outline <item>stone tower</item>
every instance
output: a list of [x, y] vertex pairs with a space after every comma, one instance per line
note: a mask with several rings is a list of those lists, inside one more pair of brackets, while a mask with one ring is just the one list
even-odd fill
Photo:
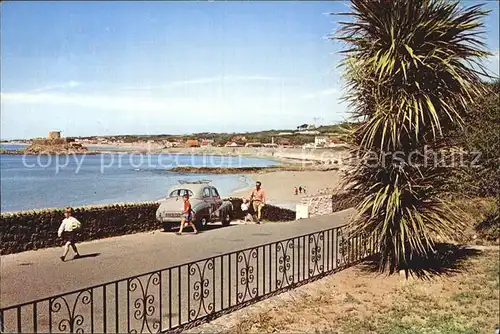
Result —
[[61, 132], [59, 131], [50, 131], [48, 134], [48, 139], [60, 139], [61, 137]]

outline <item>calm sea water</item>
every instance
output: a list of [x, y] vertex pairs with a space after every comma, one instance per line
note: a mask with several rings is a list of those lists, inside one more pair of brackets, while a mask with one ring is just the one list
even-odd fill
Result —
[[[161, 155], [149, 155], [111, 153], [98, 155], [38, 156], [0, 155], [1, 187], [1, 211], [5, 212], [43, 208], [126, 202], [137, 202], [160, 199], [166, 195], [169, 187], [178, 183], [179, 180], [189, 180], [208, 179], [218, 188], [222, 196], [228, 195], [234, 191], [249, 186], [249, 179], [242, 175], [190, 175], [171, 172], [170, 169], [176, 166], [246, 167], [251, 166], [266, 166], [277, 165], [275, 161], [251, 158], [220, 156]], [[3, 144], [1, 148], [8, 149]]]

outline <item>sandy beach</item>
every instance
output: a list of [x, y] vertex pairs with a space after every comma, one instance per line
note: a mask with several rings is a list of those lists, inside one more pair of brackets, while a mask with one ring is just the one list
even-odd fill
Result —
[[[338, 186], [340, 173], [337, 171], [281, 171], [259, 174], [249, 174], [248, 177], [254, 181], [261, 181], [262, 187], [265, 191], [268, 198], [268, 203], [287, 207], [294, 207], [294, 205], [299, 203], [302, 198], [308, 195], [316, 193], [319, 190], [327, 188], [335, 188]], [[243, 190], [237, 191], [231, 195], [235, 197], [248, 197], [253, 186]], [[306, 194], [295, 195], [292, 188], [301, 186], [306, 188]]]
[[[278, 171], [259, 173], [251, 173], [246, 175], [252, 182], [252, 186], [245, 189], [237, 190], [230, 195], [233, 197], [248, 197], [255, 181], [260, 181], [268, 197], [268, 203], [288, 208], [295, 210], [295, 205], [299, 203], [303, 197], [316, 193], [320, 190], [327, 188], [334, 188], [338, 187], [341, 172], [337, 170], [322, 171], [318, 170], [311, 170], [307, 171]], [[248, 148], [244, 147], [234, 148], [219, 147], [197, 148], [180, 148], [162, 149], [158, 150], [158, 147], [150, 144], [140, 144], [136, 143], [135, 145], [125, 144], [114, 147], [129, 148], [152, 150], [157, 149], [160, 153], [183, 154], [218, 154], [250, 156], [280, 161], [283, 165], [299, 165], [306, 166], [311, 163], [326, 162], [330, 160], [337, 160], [341, 162], [347, 151], [340, 149], [330, 149], [304, 150], [299, 148], [289, 149], [284, 149]], [[295, 186], [297, 187], [301, 186], [306, 188], [306, 194], [301, 194], [295, 195], [293, 190]]]

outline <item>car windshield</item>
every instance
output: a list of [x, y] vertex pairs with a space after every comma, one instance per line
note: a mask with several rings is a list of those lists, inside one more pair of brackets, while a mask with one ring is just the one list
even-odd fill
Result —
[[169, 197], [181, 197], [187, 194], [191, 197], [193, 196], [193, 192], [191, 190], [185, 189], [176, 189], [170, 193]]

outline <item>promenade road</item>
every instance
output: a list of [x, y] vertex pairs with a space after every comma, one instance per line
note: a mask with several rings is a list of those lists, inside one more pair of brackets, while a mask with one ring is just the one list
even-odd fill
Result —
[[[348, 209], [334, 214], [284, 223], [273, 223], [257, 225], [235, 225], [227, 227], [214, 226], [196, 235], [187, 232], [182, 236], [158, 231], [98, 240], [79, 244], [79, 250], [84, 258], [60, 262], [61, 248], [53, 248], [1, 256], [0, 290], [1, 308], [109, 282], [223, 254], [344, 225], [355, 211]], [[185, 323], [192, 308], [195, 277], [202, 278], [202, 271], [207, 262], [201, 262], [190, 275], [188, 266], [163, 272], [158, 277], [160, 281], [156, 293], [162, 297], [150, 302], [163, 314], [150, 314], [148, 318], [166, 319], [170, 317], [169, 324]], [[93, 292], [93, 317], [100, 318], [92, 324], [88, 321], [90, 314], [86, 316], [84, 327], [88, 331], [90, 325], [97, 333], [103, 329], [102, 318], [103, 308], [109, 316], [105, 322], [109, 331], [136, 329], [140, 331], [150, 331], [144, 325], [154, 326], [154, 321], [144, 323], [139, 313], [139, 320], [133, 318], [129, 310], [134, 307], [135, 297], [121, 298], [131, 294], [129, 283], [123, 282]], [[246, 289], [245, 284], [241, 285], [241, 270], [245, 260], [237, 261], [238, 253], [232, 256], [219, 258], [206, 271], [204, 278], [210, 276], [210, 290], [200, 307], [208, 307], [208, 298], [219, 308], [226, 307], [225, 303], [239, 303], [237, 293]], [[255, 268], [255, 276], [259, 278], [253, 283], [259, 295], [272, 292], [283, 279], [278, 278], [278, 258], [281, 253], [274, 248], [260, 248], [254, 258], [248, 251], [245, 255]], [[310, 262], [299, 261], [299, 257], [310, 256], [315, 253], [312, 248], [319, 240], [310, 241], [303, 238], [283, 247], [291, 246], [288, 255], [292, 256], [293, 268], [288, 268], [292, 280], [298, 280], [311, 271]], [[338, 244], [331, 234], [325, 236], [322, 246], [323, 262], [327, 254], [336, 257], [333, 243]], [[23, 332], [27, 321], [29, 331], [33, 330], [32, 309], [23, 313]], [[136, 283], [146, 289], [147, 281], [155, 278], [150, 275], [137, 279]], [[47, 314], [49, 306], [40, 304], [36, 312]], [[39, 331], [51, 321], [42, 318], [37, 325]], [[128, 313], [116, 318], [113, 307]], [[113, 305], [115, 299], [115, 294], [120, 295], [120, 301]], [[117, 323], [114, 329], [107, 322]], [[161, 323], [162, 329], [172, 326]], [[13, 321], [5, 318], [4, 325]], [[6, 331], [15, 330], [10, 326]], [[230, 291], [237, 291], [232, 296]], [[140, 304], [137, 309], [143, 309]], [[60, 331], [55, 327], [54, 332]]]

